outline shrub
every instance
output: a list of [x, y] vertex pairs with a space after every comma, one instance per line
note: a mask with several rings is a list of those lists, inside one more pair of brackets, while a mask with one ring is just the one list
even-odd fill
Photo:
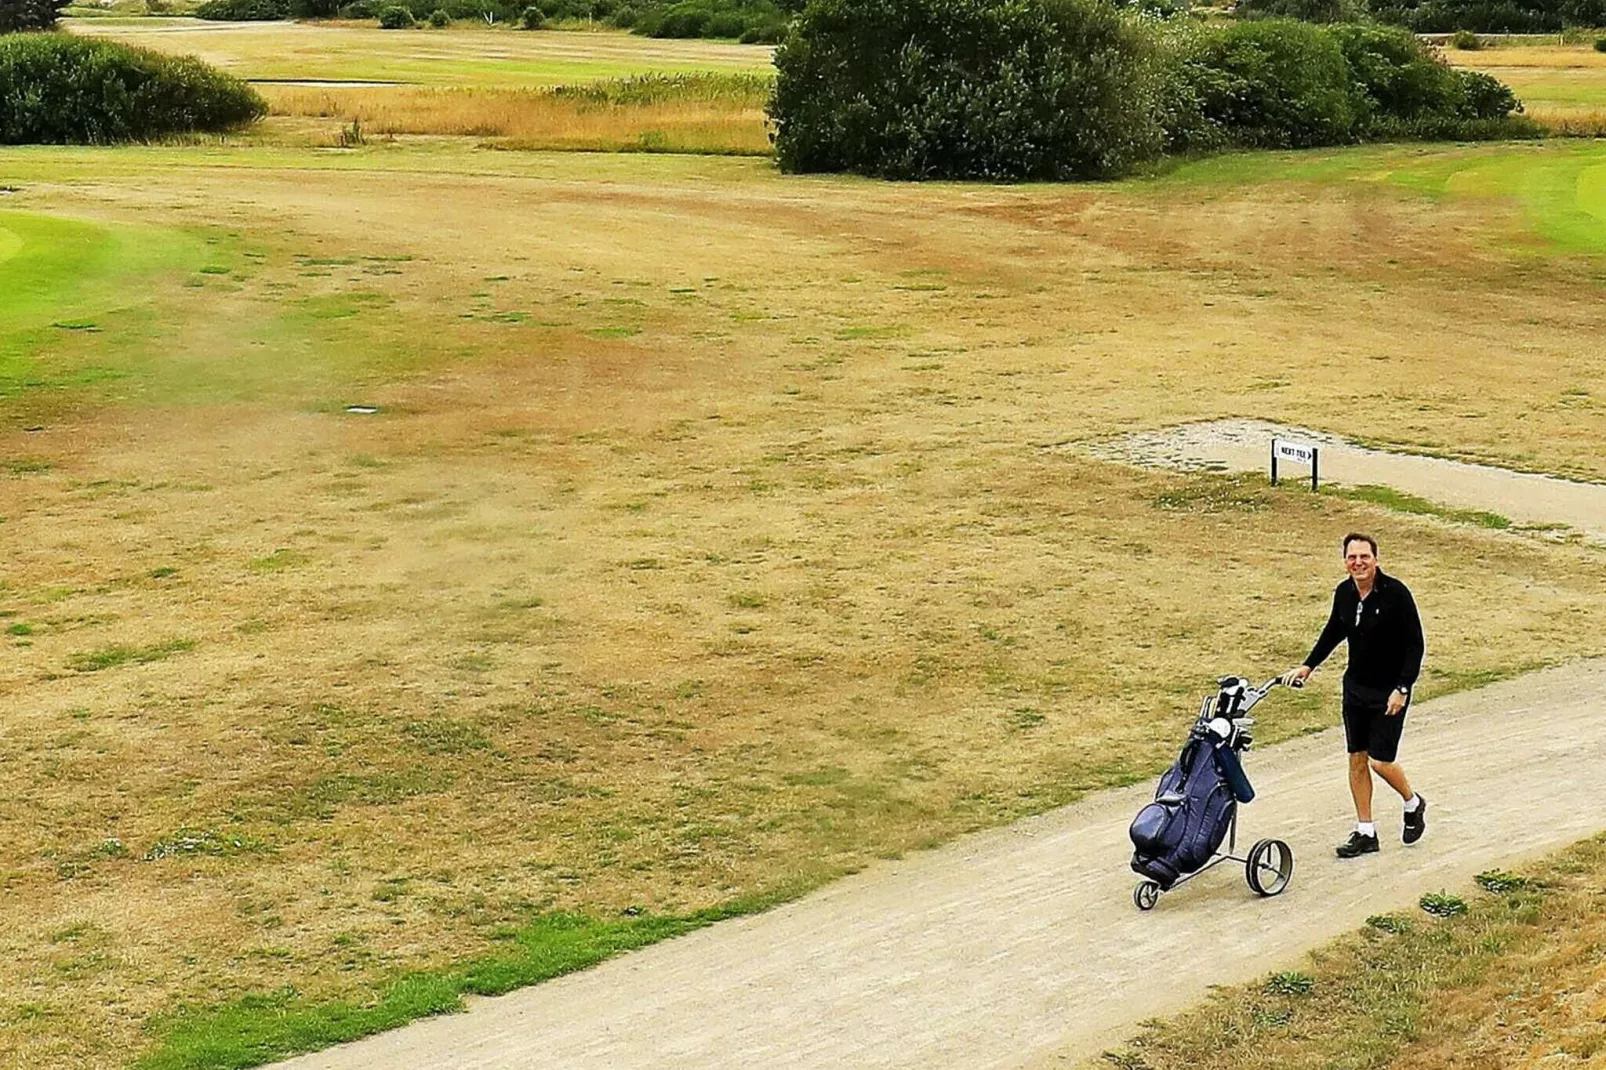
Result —
[[443, 9], [438, 8], [429, 14], [428, 21], [429, 25], [435, 28], [446, 28], [453, 22], [452, 17]]
[[776, 52], [777, 82], [770, 108], [779, 163], [787, 171], [845, 170], [897, 178], [1059, 179], [1115, 175], [1156, 156], [1164, 143], [1155, 100], [1159, 85], [1154, 50], [1146, 37], [1105, 2], [1085, 0], [813, 0]]
[[388, 30], [413, 28], [416, 21], [411, 11], [406, 7], [399, 5], [390, 5], [380, 9], [377, 15], [379, 27]]
[[539, 30], [544, 26], [545, 18], [540, 8], [534, 5], [524, 8], [519, 20], [520, 27], [525, 30]]
[[1481, 39], [1473, 32], [1466, 30], [1458, 30], [1451, 37], [1449, 43], [1452, 47], [1458, 50], [1476, 51], [1482, 48]]
[[777, 21], [751, 23], [742, 31], [738, 39], [740, 43], [749, 44], [778, 44], [784, 39], [786, 32], [786, 26], [784, 22]]
[[286, 18], [289, 12], [283, 0], [206, 0], [194, 10], [196, 17], [209, 20], [224, 21], [272, 21]]
[[1287, 18], [1322, 24], [1359, 21], [1370, 15], [1365, 0], [1239, 0], [1233, 12], [1240, 18], [1258, 19], [1267, 18]]
[[260, 96], [244, 83], [192, 57], [177, 57], [97, 39], [54, 34], [20, 34], [0, 38], [0, 144], [103, 144], [156, 138], [176, 133], [225, 131], [261, 118], [268, 109]]
[[58, 21], [60, 10], [68, 4], [70, 0], [0, 0], [0, 34], [53, 29]]
[[549, 19], [580, 19], [589, 20], [595, 18], [595, 12], [590, 0], [540, 0], [539, 8], [544, 16]]
[[1207, 147], [1219, 141], [1256, 148], [1297, 148], [1345, 143], [1354, 139], [1356, 109], [1350, 67], [1337, 40], [1329, 32], [1308, 23], [1279, 19], [1239, 23], [1201, 35], [1182, 65], [1183, 94], [1196, 100], [1203, 124], [1185, 123], [1190, 129], [1172, 135], [1186, 147]]
[[1448, 33], [1463, 29], [1478, 33], [1515, 33], [1556, 32], [1570, 26], [1598, 26], [1606, 24], [1606, 0], [1372, 0], [1373, 13], [1381, 21], [1404, 26], [1418, 33]]
[[1606, 37], [1596, 38], [1594, 45], [1594, 49], [1598, 52], [1606, 53]]

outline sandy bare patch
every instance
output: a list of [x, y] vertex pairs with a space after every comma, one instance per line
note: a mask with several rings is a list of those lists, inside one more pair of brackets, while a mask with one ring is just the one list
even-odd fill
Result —
[[[1091, 450], [1095, 455], [1151, 467], [1233, 471], [1268, 471], [1270, 443], [1275, 436], [1318, 445], [1321, 480], [1350, 486], [1383, 485], [1460, 509], [1487, 510], [1509, 518], [1519, 525], [1548, 529], [1561, 524], [1593, 541], [1606, 541], [1606, 484], [1582, 482], [1435, 457], [1370, 449], [1337, 435], [1254, 420], [1229, 420], [1204, 422], [1127, 435], [1095, 444]], [[1308, 478], [1308, 469], [1284, 464], [1279, 475], [1293, 482]]]

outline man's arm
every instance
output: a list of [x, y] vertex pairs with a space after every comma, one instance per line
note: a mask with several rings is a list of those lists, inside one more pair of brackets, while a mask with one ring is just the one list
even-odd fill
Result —
[[1340, 591], [1335, 591], [1333, 605], [1328, 621], [1303, 664], [1308, 668], [1314, 670], [1328, 657], [1345, 637], [1344, 621], [1340, 608]]
[[1425, 651], [1425, 640], [1418, 610], [1409, 591], [1402, 586], [1400, 612], [1400, 640], [1402, 647], [1402, 659], [1400, 673], [1396, 683], [1396, 688], [1408, 693], [1419, 676]]

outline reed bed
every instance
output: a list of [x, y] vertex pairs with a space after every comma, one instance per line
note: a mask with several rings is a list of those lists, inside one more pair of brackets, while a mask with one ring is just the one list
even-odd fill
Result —
[[505, 147], [554, 150], [651, 151], [727, 155], [764, 155], [771, 151], [764, 105], [771, 82], [760, 75], [691, 74], [670, 76], [653, 75], [550, 88], [442, 88], [407, 86], [359, 87], [261, 86], [273, 114], [292, 118], [335, 119], [372, 135], [442, 135], [494, 139]]

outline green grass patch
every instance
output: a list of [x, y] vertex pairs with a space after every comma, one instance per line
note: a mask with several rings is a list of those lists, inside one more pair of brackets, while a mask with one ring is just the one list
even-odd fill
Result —
[[1505, 530], [1512, 527], [1512, 521], [1503, 515], [1487, 511], [1462, 509], [1441, 505], [1412, 494], [1382, 485], [1363, 485], [1355, 487], [1325, 487], [1323, 492], [1342, 498], [1379, 505], [1394, 511], [1418, 515], [1435, 516], [1452, 522], [1468, 524], [1495, 530]]
[[501, 994], [594, 965], [618, 954], [690, 932], [724, 919], [757, 912], [795, 896], [795, 892], [738, 900], [701, 911], [675, 915], [632, 913], [608, 920], [567, 913], [545, 914], [513, 932], [506, 948], [445, 971], [407, 973], [365, 999], [320, 1002], [302, 997], [293, 987], [246, 997], [217, 1008], [187, 1008], [152, 1023], [160, 1046], [134, 1063], [136, 1070], [235, 1070], [369, 1036], [423, 1017], [463, 1010], [463, 996]]
[[193, 639], [175, 639], [146, 646], [116, 645], [89, 652], [75, 653], [68, 658], [67, 667], [73, 671], [83, 673], [95, 672], [127, 664], [143, 664], [162, 660], [175, 654], [191, 650], [197, 645]]
[[[184, 274], [205, 260], [204, 243], [181, 231], [148, 227], [116, 227], [59, 217], [17, 212], [0, 212], [0, 400], [16, 397], [29, 390], [71, 387], [121, 377], [121, 369], [103, 362], [120, 360], [140, 338], [156, 333], [157, 325], [125, 314], [163, 273]], [[100, 335], [111, 339], [94, 347], [94, 366], [75, 359], [75, 351], [62, 348], [63, 335]], [[52, 358], [47, 363], [37, 358], [48, 349]]]
[[1467, 146], [1384, 145], [1320, 151], [1236, 153], [1183, 164], [1145, 182], [1133, 183], [1135, 189], [1149, 184], [1187, 187], [1205, 193], [1233, 194], [1247, 185], [1285, 183], [1344, 184], [1391, 187], [1437, 199], [1469, 200], [1514, 206], [1527, 236], [1537, 237], [1554, 251], [1583, 254], [1606, 254], [1606, 139], [1539, 142], [1508, 142]]

